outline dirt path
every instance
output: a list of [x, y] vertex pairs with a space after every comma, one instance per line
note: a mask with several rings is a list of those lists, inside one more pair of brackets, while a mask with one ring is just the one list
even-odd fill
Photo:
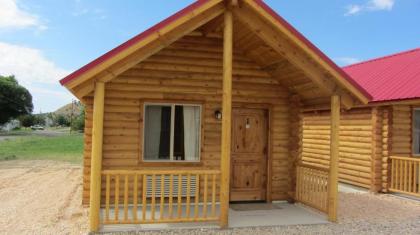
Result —
[[0, 163], [0, 234], [85, 234], [87, 230], [87, 211], [81, 206], [82, 180], [81, 167], [66, 163], [49, 161], [8, 161]]

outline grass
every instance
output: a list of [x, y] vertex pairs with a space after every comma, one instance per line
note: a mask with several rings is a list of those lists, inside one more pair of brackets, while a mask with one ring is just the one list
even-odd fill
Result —
[[9, 160], [13, 159], [30, 160], [58, 160], [81, 164], [82, 160], [83, 150], [83, 134], [64, 134], [66, 135], [52, 136], [36, 136], [32, 135], [22, 136], [17, 135], [16, 137], [0, 141], [0, 160]]

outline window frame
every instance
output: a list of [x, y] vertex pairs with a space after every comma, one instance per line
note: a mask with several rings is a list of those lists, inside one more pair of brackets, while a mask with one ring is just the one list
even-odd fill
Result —
[[[143, 105], [143, 120], [142, 134], [143, 138], [142, 155], [142, 161], [146, 163], [201, 163], [201, 155], [202, 135], [202, 131], [203, 105], [199, 103], [193, 103], [171, 102], [145, 102]], [[146, 138], [145, 139], [146, 121], [146, 110], [147, 106], [171, 106], [171, 114], [170, 147], [170, 159], [166, 160], [155, 160], [145, 159], [145, 147], [144, 149]], [[174, 127], [175, 119], [175, 106], [187, 106], [198, 107], [200, 115], [199, 126], [199, 131], [198, 135], [199, 139], [198, 146], [199, 151], [198, 152], [198, 158], [195, 160], [175, 160], [173, 150], [174, 152], [174, 143], [175, 125]]]
[[416, 157], [420, 157], [420, 152], [418, 153], [415, 152], [414, 147], [414, 138], [416, 133], [415, 126], [415, 115], [416, 111], [420, 111], [420, 107], [416, 107], [412, 108], [412, 115], [411, 119], [412, 125], [412, 129], [411, 144], [411, 148], [412, 156]]

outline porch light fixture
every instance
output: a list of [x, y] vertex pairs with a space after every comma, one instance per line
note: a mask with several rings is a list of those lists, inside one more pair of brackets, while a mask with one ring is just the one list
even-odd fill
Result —
[[222, 118], [222, 112], [220, 110], [216, 110], [214, 114], [216, 119], [219, 120], [223, 119]]

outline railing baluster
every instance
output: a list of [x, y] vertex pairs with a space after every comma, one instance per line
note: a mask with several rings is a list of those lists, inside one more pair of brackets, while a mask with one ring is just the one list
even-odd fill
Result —
[[138, 201], [138, 175], [136, 173], [132, 176], [134, 176], [133, 185], [133, 209], [132, 207], [133, 221], [135, 222], [137, 221], [137, 217]]
[[106, 174], [106, 191], [105, 208], [105, 222], [108, 222], [109, 220], [110, 201], [110, 174]]
[[420, 163], [416, 164], [415, 162], [414, 167], [414, 173], [413, 188], [414, 193], [420, 193], [420, 190], [418, 190], [418, 181], [419, 175], [418, 171]]
[[297, 180], [296, 191], [296, 196], [297, 200], [300, 200], [301, 198], [301, 168], [299, 167], [297, 167], [297, 178], [296, 182]]
[[180, 173], [178, 176], [178, 197], [177, 199], [178, 203], [177, 207], [178, 211], [178, 218], [181, 218], [182, 216], [182, 209], [181, 205], [182, 201], [181, 195], [182, 197], [182, 176]]
[[412, 166], [412, 162], [410, 162], [412, 161], [408, 162], [408, 170], [409, 168], [408, 177], [408, 191], [411, 192], [412, 192], [412, 170], [413, 172]]
[[206, 218], [207, 218], [207, 209], [208, 205], [207, 205], [208, 183], [208, 174], [205, 174], [204, 177], [204, 189], [203, 206], [203, 217]]
[[142, 221], [145, 221], [146, 219], [147, 199], [147, 196], [146, 198], [147, 192], [147, 186], [148, 188], [147, 181], [147, 176], [148, 175], [144, 174], [142, 176], [142, 182], [143, 180], [142, 187]]
[[200, 175], [198, 174], [196, 174], [196, 189], [195, 194], [196, 192], [195, 197], [195, 203], [194, 218], [197, 219], [199, 214], [199, 205], [200, 193], [199, 195], [200, 189]]
[[124, 186], [124, 221], [126, 222], [128, 219], [128, 175], [125, 175]]
[[191, 183], [191, 175], [189, 174], [187, 174], [187, 183], [186, 200], [186, 218], [189, 218], [190, 216], [190, 199]]
[[403, 190], [404, 176], [404, 168], [403, 170], [404, 166], [403, 161], [400, 161], [400, 176], [399, 183], [400, 181], [399, 189], [402, 190]]
[[115, 221], [118, 221], [119, 217], [119, 187], [120, 187], [119, 185], [120, 177], [117, 173], [116, 177], [115, 186], [115, 193], [114, 197], [115, 205], [114, 211], [115, 213], [114, 217], [115, 215]]
[[216, 215], [216, 174], [213, 174], [212, 179], [212, 206], [211, 211], [212, 217], [215, 217]]
[[169, 218], [172, 219], [173, 217], [173, 174], [170, 174], [169, 191], [169, 206], [168, 204], [169, 209], [168, 214], [169, 214]]
[[156, 194], [156, 175], [154, 174], [152, 174], [152, 187], [151, 204], [151, 220], [154, 221], [155, 219], [155, 210]]
[[390, 182], [391, 186], [390, 188], [394, 188], [395, 187], [394, 183], [395, 179], [394, 181], [395, 171], [395, 160], [393, 159], [391, 159], [391, 184]]
[[161, 176], [161, 187], [160, 191], [161, 189], [160, 208], [160, 219], [162, 220], [164, 217], [164, 207], [165, 189], [164, 185], [165, 187], [165, 176], [163, 173]]
[[404, 182], [403, 187], [404, 191], [407, 191], [408, 175], [408, 166], [407, 166], [408, 164], [407, 163], [409, 162], [405, 161], [404, 162]]

